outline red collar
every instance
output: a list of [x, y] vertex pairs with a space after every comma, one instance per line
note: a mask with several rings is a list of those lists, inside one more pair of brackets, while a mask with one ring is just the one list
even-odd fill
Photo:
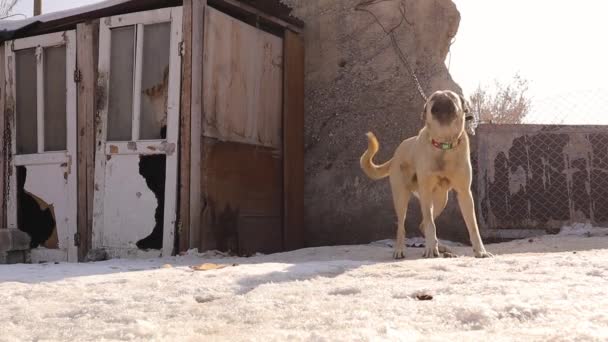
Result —
[[433, 146], [441, 150], [449, 150], [453, 149], [458, 146], [462, 138], [460, 138], [454, 143], [438, 142], [434, 139], [431, 140]]

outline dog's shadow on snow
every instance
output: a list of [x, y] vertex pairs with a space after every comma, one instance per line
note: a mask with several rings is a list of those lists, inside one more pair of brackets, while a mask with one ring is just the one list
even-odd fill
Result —
[[[392, 248], [382, 244], [376, 245], [360, 245], [310, 248], [292, 252], [275, 254], [252, 259], [242, 264], [269, 264], [276, 263], [285, 265], [284, 270], [265, 273], [248, 275], [239, 279], [237, 283], [241, 288], [237, 294], [245, 294], [265, 284], [270, 284], [298, 282], [322, 278], [335, 278], [358, 268], [385, 263], [392, 263], [404, 261], [393, 259]], [[422, 248], [412, 248], [413, 252], [408, 255], [406, 261], [416, 260], [422, 258]]]
[[[420, 244], [406, 247], [406, 260], [392, 260], [392, 245], [390, 240], [370, 245], [311, 248], [289, 253], [265, 256], [260, 258], [253, 258], [248, 264], [276, 263], [291, 264], [282, 271], [277, 271], [256, 275], [250, 275], [239, 279], [238, 283], [241, 287], [240, 294], [245, 294], [264, 284], [304, 281], [319, 278], [334, 278], [358, 268], [382, 263], [407, 262], [423, 259], [422, 255], [424, 250]], [[608, 248], [608, 229], [601, 229], [579, 236], [543, 236], [497, 244], [486, 244], [488, 251], [494, 254], [496, 258], [514, 256], [519, 254], [530, 255], [551, 253], [580, 252]], [[450, 249], [459, 257], [451, 260], [460, 260], [465, 259], [474, 264], [478, 259], [474, 259], [472, 249], [469, 245], [450, 245]]]
[[288, 266], [284, 271], [275, 271], [258, 275], [249, 275], [238, 280], [238, 284], [242, 288], [236, 293], [242, 295], [246, 294], [260, 286], [267, 284], [277, 284], [295, 282], [301, 282], [321, 278], [334, 278], [362, 266], [376, 264], [376, 262], [370, 262], [341, 260], [333, 262], [311, 262], [299, 263]]

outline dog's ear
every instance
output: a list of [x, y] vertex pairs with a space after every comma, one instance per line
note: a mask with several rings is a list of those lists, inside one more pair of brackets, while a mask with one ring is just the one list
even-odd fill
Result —
[[425, 102], [425, 104], [423, 110], [421, 114], [421, 119], [424, 123], [426, 119], [427, 108], [428, 106], [428, 102]]
[[465, 98], [464, 96], [459, 94], [459, 96], [463, 110], [465, 114], [469, 114], [471, 112], [469, 103]]

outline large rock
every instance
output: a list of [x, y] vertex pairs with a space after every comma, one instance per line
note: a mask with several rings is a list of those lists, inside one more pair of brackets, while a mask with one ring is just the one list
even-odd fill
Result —
[[[396, 221], [387, 180], [373, 182], [363, 175], [357, 163], [366, 146], [365, 132], [372, 131], [378, 136], [382, 147], [376, 161], [387, 160], [402, 140], [416, 134], [422, 125], [421, 116], [424, 101], [418, 93], [411, 76], [398, 57], [389, 38], [371, 15], [354, 9], [359, 0], [282, 0], [294, 8], [294, 15], [305, 21], [306, 67], [306, 189], [305, 197], [308, 245], [363, 243], [394, 236]], [[451, 78], [444, 62], [460, 21], [460, 15], [454, 3], [449, 0], [386, 0], [368, 7], [388, 30], [399, 26], [394, 32], [400, 46], [410, 61], [426, 93], [439, 89], [449, 89], [460, 92], [460, 88]], [[408, 219], [408, 234], [417, 233], [419, 221], [419, 210], [414, 209]], [[438, 224], [441, 237], [454, 237], [446, 233], [446, 225], [439, 219]], [[454, 209], [453, 203], [443, 216], [449, 218]], [[458, 234], [467, 233], [458, 222]], [[401, 14], [400, 8], [404, 9], [406, 21]]]

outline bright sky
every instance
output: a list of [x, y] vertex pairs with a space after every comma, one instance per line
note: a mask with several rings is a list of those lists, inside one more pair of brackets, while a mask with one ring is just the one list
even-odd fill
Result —
[[454, 0], [461, 14], [461, 23], [452, 52], [450, 69], [453, 77], [463, 88], [466, 94], [472, 92], [480, 82], [484, 84], [492, 83], [493, 79], [508, 80], [517, 72], [530, 81], [530, 91], [533, 98], [533, 121], [555, 123], [565, 117], [565, 123], [608, 124], [608, 47], [606, 36], [608, 25], [606, 18], [608, 11], [608, 1], [600, 0]]
[[[451, 50], [450, 70], [454, 79], [463, 87], [465, 94], [469, 94], [480, 84], [492, 84], [494, 79], [507, 81], [517, 72], [530, 81], [530, 93], [533, 99], [533, 111], [531, 121], [551, 123], [588, 123], [608, 124], [608, 46], [605, 35], [608, 31], [608, 0], [453, 0], [460, 10], [462, 18], [456, 41]], [[101, 0], [43, 0], [43, 13], [99, 2]], [[21, 0], [15, 12], [31, 16], [33, 9], [33, 0]]]

